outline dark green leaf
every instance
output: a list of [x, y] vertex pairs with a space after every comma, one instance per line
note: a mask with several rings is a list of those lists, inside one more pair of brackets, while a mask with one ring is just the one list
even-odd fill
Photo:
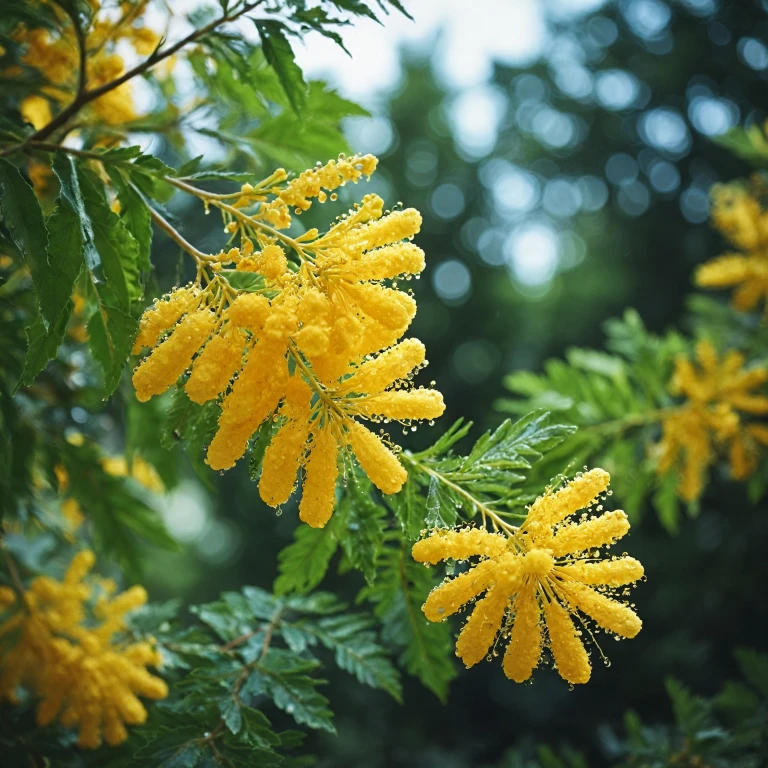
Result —
[[257, 26], [262, 43], [263, 52], [266, 60], [276, 73], [293, 110], [299, 115], [303, 113], [307, 100], [307, 87], [300, 68], [295, 62], [293, 51], [285, 33], [285, 26], [275, 21], [257, 21]]
[[42, 303], [51, 288], [47, 251], [48, 242], [44, 220], [38, 201], [31, 186], [22, 176], [18, 169], [7, 160], [0, 158], [0, 215], [15, 245], [23, 255], [31, 274], [45, 325], [55, 322], [70, 296], [68, 292], [65, 298], [51, 306]]

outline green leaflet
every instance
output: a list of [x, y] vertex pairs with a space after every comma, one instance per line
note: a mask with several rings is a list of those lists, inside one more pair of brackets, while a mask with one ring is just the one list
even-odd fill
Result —
[[149, 209], [135, 189], [131, 186], [130, 181], [122, 171], [112, 174], [111, 178], [118, 191], [118, 199], [120, 203], [120, 218], [128, 231], [136, 241], [138, 250], [137, 255], [138, 268], [143, 272], [149, 272], [152, 268], [150, 257], [152, 234], [152, 227]]
[[[39, 204], [31, 186], [22, 176], [18, 169], [7, 160], [0, 158], [0, 186], [2, 190], [0, 197], [0, 217], [4, 223], [15, 245], [23, 255], [30, 272], [37, 296], [44, 325], [47, 326], [55, 321], [70, 297], [71, 289], [64, 288], [58, 293], [56, 284], [51, 284], [47, 251], [48, 241], [45, 224]], [[50, 299], [49, 292], [56, 292], [56, 301], [52, 304], [44, 304], [44, 297]]]
[[59, 347], [65, 335], [73, 304], [70, 302], [60, 314], [56, 321], [46, 329], [41, 314], [37, 316], [29, 326], [25, 329], [28, 345], [22, 374], [17, 384], [16, 389], [23, 385], [29, 386], [44, 369], [49, 361], [55, 358]]
[[307, 100], [307, 88], [301, 70], [295, 62], [291, 46], [285, 34], [286, 28], [282, 23], [271, 21], [258, 21], [256, 25], [261, 39], [263, 52], [267, 62], [277, 74], [281, 85], [295, 113], [300, 116], [304, 111]]
[[331, 527], [316, 529], [300, 523], [294, 531], [294, 542], [281, 550], [279, 555], [278, 576], [274, 584], [275, 594], [282, 595], [294, 592], [303, 593], [311, 590], [321, 582], [327, 572], [330, 562], [338, 547], [338, 542]]
[[398, 653], [400, 662], [410, 674], [416, 677], [442, 701], [446, 700], [450, 681], [455, 677], [456, 672], [451, 660], [453, 655], [453, 643], [448, 623], [431, 623], [425, 620], [420, 607], [435, 584], [431, 572], [411, 559], [408, 543], [390, 534], [390, 542], [397, 545], [383, 548], [377, 563], [377, 576], [374, 584], [363, 589], [357, 599], [370, 601], [383, 628], [382, 639]]
[[139, 277], [138, 255], [139, 251], [138, 243], [125, 226], [120, 217], [111, 210], [107, 202], [102, 184], [91, 172], [81, 167], [78, 173], [84, 211], [88, 217], [94, 234], [94, 244], [99, 256], [101, 274], [96, 274], [92, 269], [92, 281], [101, 297], [109, 296], [113, 304], [126, 313], [130, 310], [131, 302], [141, 297], [143, 292]]
[[138, 320], [118, 307], [110, 304], [99, 293], [98, 289], [95, 289], [97, 305], [87, 322], [88, 340], [91, 352], [103, 370], [105, 397], [109, 397], [114, 391], [119, 383], [124, 365], [128, 358], [138, 327]]

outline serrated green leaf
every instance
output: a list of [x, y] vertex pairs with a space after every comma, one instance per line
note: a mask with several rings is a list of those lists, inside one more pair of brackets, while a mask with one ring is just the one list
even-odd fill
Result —
[[109, 397], [114, 391], [119, 383], [124, 366], [130, 354], [134, 339], [138, 330], [138, 321], [130, 315], [125, 313], [119, 308], [100, 301], [87, 322], [88, 340], [90, 351], [103, 370], [104, 380], [105, 396]]
[[426, 513], [425, 524], [427, 528], [449, 528], [455, 525], [458, 514], [455, 498], [449, 490], [436, 476], [431, 476], [426, 503]]
[[263, 674], [263, 683], [265, 691], [277, 707], [293, 717], [297, 723], [304, 724], [314, 729], [324, 730], [332, 733], [336, 732], [332, 722], [333, 714], [328, 707], [328, 700], [316, 690], [317, 686], [325, 682], [312, 677], [308, 674], [317, 668], [318, 662], [300, 659], [291, 652], [282, 649], [270, 648], [269, 652], [258, 663], [257, 670]]
[[294, 531], [294, 542], [280, 552], [278, 565], [279, 575], [274, 584], [275, 594], [282, 595], [294, 592], [308, 592], [320, 583], [328, 569], [331, 560], [338, 547], [338, 542], [330, 527], [317, 529], [301, 524]]
[[240, 703], [232, 696], [228, 696], [219, 701], [218, 707], [223, 721], [225, 725], [231, 733], [237, 735], [243, 727], [243, 721]]
[[398, 702], [403, 701], [399, 673], [389, 659], [383, 647], [377, 642], [375, 634], [371, 631], [373, 623], [370, 617], [358, 614], [343, 614], [322, 619], [316, 622], [302, 622], [300, 626], [302, 630], [317, 638], [325, 647], [334, 652], [337, 666], [355, 676], [360, 683], [387, 691]]
[[307, 87], [300, 68], [295, 62], [294, 55], [290, 44], [285, 34], [285, 27], [281, 23], [272, 21], [257, 21], [256, 25], [261, 39], [263, 52], [266, 60], [277, 74], [281, 85], [295, 113], [300, 116], [306, 107], [307, 97]]
[[120, 211], [119, 215], [127, 230], [135, 239], [137, 246], [137, 264], [139, 269], [144, 272], [149, 272], [152, 267], [150, 255], [152, 236], [152, 228], [151, 217], [149, 209], [140, 196], [122, 174], [116, 173], [111, 177], [117, 189]]
[[348, 562], [355, 568], [361, 571], [369, 584], [374, 582], [376, 571], [376, 559], [383, 543], [383, 538], [386, 510], [374, 501], [371, 495], [372, 487], [368, 479], [354, 474], [347, 483], [345, 494], [335, 513], [331, 523], [334, 534], [340, 542]]
[[65, 298], [52, 305], [44, 304], [43, 300], [56, 285], [51, 285], [47, 250], [48, 242], [45, 224], [40, 206], [31, 185], [24, 179], [18, 169], [7, 160], [0, 158], [0, 218], [4, 223], [14, 243], [22, 254], [29, 269], [38, 299], [41, 314], [46, 326], [55, 321], [70, 297], [69, 292]]
[[446, 700], [449, 682], [457, 675], [452, 663], [453, 644], [449, 625], [445, 622], [433, 623], [426, 621], [420, 607], [435, 584], [431, 572], [411, 559], [407, 542], [400, 542], [399, 546], [386, 548], [379, 559], [377, 577], [374, 584], [363, 589], [358, 597], [373, 602], [374, 612], [382, 626], [382, 637], [387, 644], [398, 652], [401, 663], [411, 675], [415, 676], [442, 701]]
[[29, 386], [45, 368], [48, 362], [56, 357], [58, 349], [65, 335], [73, 305], [71, 301], [59, 315], [55, 322], [46, 329], [41, 316], [36, 316], [32, 323], [25, 329], [28, 345], [24, 363], [24, 367], [17, 388], [22, 385]]
[[93, 233], [95, 247], [98, 254], [105, 284], [101, 283], [101, 275], [94, 274], [93, 279], [94, 286], [105, 303], [128, 313], [133, 300], [140, 298], [143, 292], [139, 277], [139, 266], [138, 262], [139, 248], [138, 243], [128, 230], [120, 217], [111, 210], [106, 199], [103, 186], [97, 178], [87, 170], [80, 168], [78, 174], [84, 210], [90, 221]]

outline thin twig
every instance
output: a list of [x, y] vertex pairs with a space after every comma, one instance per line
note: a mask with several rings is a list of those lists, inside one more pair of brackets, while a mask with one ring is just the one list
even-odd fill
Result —
[[161, 215], [151, 206], [148, 202], [144, 201], [150, 213], [152, 219], [158, 227], [162, 230], [183, 249], [190, 254], [198, 265], [212, 262], [216, 259], [200, 251], [190, 243]]

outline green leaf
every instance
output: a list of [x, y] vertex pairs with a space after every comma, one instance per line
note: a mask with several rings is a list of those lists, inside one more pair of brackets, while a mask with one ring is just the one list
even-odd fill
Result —
[[331, 560], [338, 547], [338, 542], [330, 526], [323, 528], [313, 528], [301, 523], [294, 532], [294, 542], [280, 552], [278, 565], [279, 575], [274, 584], [275, 594], [282, 595], [293, 592], [305, 593], [311, 590], [321, 582], [327, 571]]
[[345, 494], [334, 515], [331, 522], [334, 534], [339, 541], [349, 563], [355, 568], [361, 571], [369, 584], [375, 580], [376, 570], [376, 559], [382, 547], [386, 514], [386, 510], [374, 501], [371, 495], [372, 487], [369, 481], [355, 473], [348, 482]]
[[317, 661], [301, 659], [291, 652], [283, 649], [271, 648], [256, 666], [257, 673], [262, 675], [261, 683], [267, 695], [272, 699], [276, 706], [294, 718], [297, 723], [304, 724], [314, 729], [324, 730], [332, 733], [336, 732], [332, 722], [333, 713], [328, 709], [328, 700], [316, 690], [317, 686], [325, 682], [306, 674], [315, 671], [319, 665]]
[[688, 738], [694, 739], [699, 731], [711, 727], [711, 717], [709, 705], [703, 698], [694, 695], [678, 681], [670, 678], [666, 682], [667, 692], [671, 700], [676, 721], [678, 725]]
[[409, 473], [409, 477], [402, 489], [396, 494], [388, 498], [388, 502], [394, 511], [406, 539], [410, 541], [416, 541], [425, 527], [426, 509], [425, 500], [419, 490], [419, 484], [417, 479], [412, 476], [416, 473]]
[[263, 52], [267, 62], [277, 74], [281, 85], [294, 111], [298, 116], [303, 113], [307, 100], [307, 87], [300, 68], [295, 62], [294, 55], [290, 44], [284, 32], [285, 26], [279, 22], [269, 21], [257, 21], [256, 25], [261, 39]]
[[140, 564], [139, 546], [149, 544], [174, 551], [178, 545], [168, 532], [157, 512], [144, 502], [126, 479], [109, 474], [100, 465], [101, 454], [91, 445], [86, 443], [78, 447], [66, 445], [60, 449], [59, 456], [69, 476], [69, 495], [77, 500], [91, 529], [98, 550], [113, 558], [120, 564], [137, 572]]
[[65, 335], [73, 305], [70, 301], [53, 324], [46, 329], [41, 316], [37, 315], [31, 324], [25, 329], [28, 345], [24, 366], [17, 388], [22, 385], [29, 386], [44, 369], [49, 361], [55, 358], [59, 347]]
[[104, 301], [127, 313], [133, 300], [141, 298], [143, 291], [139, 277], [139, 245], [119, 216], [112, 211], [107, 202], [102, 183], [90, 172], [80, 167], [78, 174], [84, 209], [90, 221], [94, 236], [94, 244], [100, 260], [100, 267], [106, 284], [102, 283], [101, 276], [92, 269], [93, 275], [92, 280], [100, 296]]
[[426, 503], [426, 513], [425, 524], [427, 528], [449, 528], [455, 525], [458, 515], [456, 502], [445, 486], [436, 476], [431, 476]]
[[653, 503], [660, 521], [662, 525], [669, 534], [674, 535], [678, 533], [680, 518], [680, 507], [678, 490], [679, 480], [677, 472], [671, 470], [661, 477], [653, 497]]
[[165, 760], [160, 763], [158, 768], [195, 768], [203, 757], [203, 752], [200, 746], [194, 743], [185, 743], [178, 750]]
[[764, 696], [768, 700], [768, 655], [763, 654], [753, 650], [744, 648], [741, 648], [736, 651], [735, 655], [742, 673], [746, 681]]
[[759, 125], [754, 124], [745, 129], [737, 126], [725, 134], [711, 138], [714, 142], [737, 156], [750, 162], [753, 166], [762, 167], [768, 166], [768, 138]]
[[40, 206], [31, 186], [22, 176], [18, 169], [7, 160], [0, 158], [0, 215], [15, 245], [23, 255], [30, 272], [45, 326], [56, 321], [70, 295], [52, 305], [44, 304], [43, 301], [53, 287], [49, 281], [50, 276], [47, 252], [48, 242], [45, 224]]
[[69, 242], [54, 242], [51, 233], [51, 241], [49, 245], [49, 260], [52, 266], [55, 260], [61, 260], [64, 265], [68, 257], [63, 251], [69, 243], [70, 247], [77, 243], [77, 261], [68, 271], [68, 275], [71, 279], [68, 298], [75, 280], [83, 263], [93, 272], [100, 266], [100, 257], [95, 244], [95, 238], [90, 218], [85, 208], [77, 166], [72, 156], [62, 152], [57, 152], [54, 157], [53, 169], [59, 181], [60, 189], [57, 208], [49, 221], [49, 229], [53, 229], [52, 222], [60, 210], [68, 215], [59, 227], [63, 229], [65, 223], [73, 230], [69, 237]]
[[353, 675], [363, 684], [387, 691], [397, 702], [402, 702], [402, 692], [399, 673], [389, 659], [385, 650], [377, 641], [375, 633], [371, 631], [374, 621], [368, 616], [357, 614], [342, 614], [337, 616], [328, 617], [315, 622], [304, 622], [300, 624], [301, 629], [317, 638], [325, 647], [334, 652], [337, 666]]
[[141, 197], [121, 173], [117, 173], [110, 176], [117, 189], [121, 209], [119, 215], [127, 230], [133, 237], [138, 245], [137, 260], [138, 268], [144, 272], [149, 272], [152, 267], [150, 256], [152, 233], [151, 215], [147, 206]]
[[243, 722], [240, 703], [235, 697], [230, 695], [221, 700], [218, 705], [221, 716], [224, 723], [231, 733], [238, 734], [242, 728]]
[[374, 611], [383, 628], [383, 638], [386, 643], [398, 651], [401, 664], [435, 694], [442, 701], [446, 700], [449, 682], [455, 677], [456, 673], [451, 660], [453, 656], [453, 645], [449, 623], [444, 622], [436, 623], [427, 622], [420, 607], [435, 584], [429, 570], [412, 560], [408, 551], [410, 545], [401, 541], [399, 547], [387, 547], [379, 558], [377, 579], [374, 584], [363, 589], [357, 599], [366, 599], [374, 603]]
[[114, 391], [119, 383], [123, 369], [131, 350], [138, 328], [138, 321], [130, 315], [123, 312], [120, 308], [98, 301], [96, 306], [87, 323], [89, 349], [104, 372], [105, 397], [109, 397]]

